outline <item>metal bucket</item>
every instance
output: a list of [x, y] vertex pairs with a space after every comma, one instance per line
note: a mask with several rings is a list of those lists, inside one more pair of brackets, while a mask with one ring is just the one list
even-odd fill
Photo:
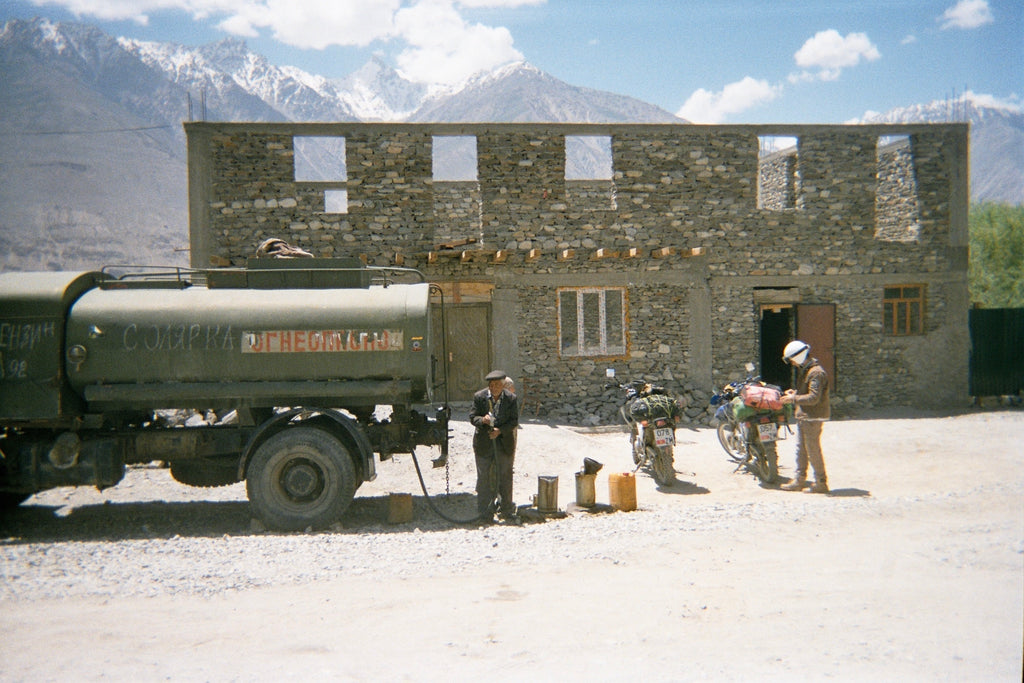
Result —
[[582, 507], [591, 507], [595, 505], [596, 501], [595, 482], [596, 474], [587, 474], [583, 472], [579, 472], [575, 474], [576, 496], [576, 504]]
[[538, 476], [538, 493], [534, 498], [534, 502], [538, 510], [543, 513], [552, 513], [558, 510], [558, 476]]

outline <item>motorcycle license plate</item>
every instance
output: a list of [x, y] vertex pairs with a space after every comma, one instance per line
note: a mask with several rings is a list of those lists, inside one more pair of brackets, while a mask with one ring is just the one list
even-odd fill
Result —
[[670, 428], [657, 428], [655, 431], [655, 442], [657, 446], [661, 447], [674, 445], [674, 439], [673, 430]]
[[763, 423], [758, 424], [758, 429], [760, 440], [763, 442], [771, 442], [776, 440], [778, 431], [777, 425], [773, 422]]

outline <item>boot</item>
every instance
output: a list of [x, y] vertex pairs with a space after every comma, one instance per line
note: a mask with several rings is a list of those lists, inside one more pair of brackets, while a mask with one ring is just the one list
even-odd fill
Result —
[[818, 479], [814, 484], [809, 490], [808, 492], [813, 493], [825, 494], [829, 493], [829, 488], [826, 479]]
[[805, 476], [797, 475], [792, 481], [781, 486], [781, 490], [790, 491], [799, 491], [805, 487], [807, 483]]

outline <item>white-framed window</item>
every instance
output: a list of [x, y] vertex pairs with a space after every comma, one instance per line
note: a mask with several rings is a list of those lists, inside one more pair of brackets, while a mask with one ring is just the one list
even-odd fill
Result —
[[626, 351], [626, 290], [622, 288], [562, 288], [557, 291], [560, 350], [560, 356], [607, 356], [624, 355]]

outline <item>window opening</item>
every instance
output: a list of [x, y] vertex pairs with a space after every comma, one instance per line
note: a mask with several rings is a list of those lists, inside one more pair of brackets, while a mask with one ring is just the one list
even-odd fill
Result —
[[924, 333], [925, 297], [925, 285], [901, 285], [884, 288], [883, 315], [883, 329], [885, 334], [893, 336], [920, 335]]
[[566, 136], [564, 140], [565, 146], [565, 166], [566, 200], [579, 210], [603, 211], [616, 209], [612, 147], [612, 136]]
[[478, 159], [477, 138], [473, 136], [438, 135], [432, 137], [432, 164], [434, 215], [434, 240], [439, 243], [469, 240], [482, 242], [482, 202], [478, 177]]
[[624, 354], [626, 349], [625, 328], [625, 290], [621, 288], [574, 288], [558, 290], [558, 302], [560, 337], [560, 352], [562, 356], [604, 356]]
[[314, 183], [323, 184], [324, 213], [348, 213], [347, 174], [345, 138], [340, 136], [293, 136], [294, 162], [294, 174], [296, 183]]
[[798, 147], [798, 138], [790, 136], [759, 136], [758, 175], [758, 208], [775, 211], [799, 208], [800, 183]]
[[450, 182], [478, 181], [477, 140], [475, 136], [432, 136], [432, 172], [434, 181]]
[[876, 147], [875, 238], [882, 241], [901, 242], [915, 242], [919, 240], [921, 228], [920, 208], [916, 175], [913, 158], [911, 139], [910, 135], [879, 136]]

